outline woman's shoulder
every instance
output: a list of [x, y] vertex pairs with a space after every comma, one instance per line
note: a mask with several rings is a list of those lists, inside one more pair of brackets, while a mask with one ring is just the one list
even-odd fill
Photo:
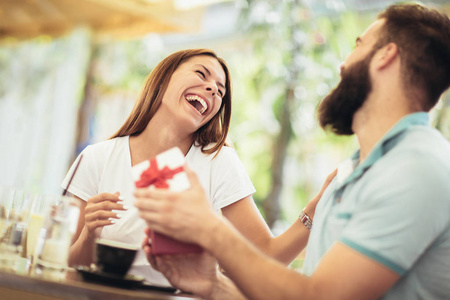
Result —
[[225, 145], [217, 152], [217, 151], [212, 154], [215, 155], [217, 154], [217, 157], [230, 158], [237, 158], [237, 154], [234, 148], [226, 145]]
[[229, 159], [235, 157], [237, 157], [236, 151], [232, 147], [224, 145], [221, 149], [211, 153], [204, 152], [204, 150], [206, 150], [211, 149], [214, 145], [215, 144], [211, 144], [205, 147], [202, 152], [202, 148], [200, 145], [196, 145], [194, 144], [188, 153], [188, 156], [198, 157], [197, 158], [201, 157], [205, 159], [212, 160], [216, 160]]
[[90, 144], [84, 150], [88, 149], [88, 151], [104, 151], [110, 149], [115, 148], [119, 146], [123, 146], [128, 143], [128, 137], [130, 136], [125, 136], [121, 137], [118, 137], [106, 140], [105, 140]]
[[128, 135], [123, 137], [119, 137], [106, 140], [98, 142], [91, 144], [84, 148], [82, 152], [84, 155], [93, 156], [97, 158], [110, 156], [108, 155], [115, 151], [125, 150], [128, 149]]

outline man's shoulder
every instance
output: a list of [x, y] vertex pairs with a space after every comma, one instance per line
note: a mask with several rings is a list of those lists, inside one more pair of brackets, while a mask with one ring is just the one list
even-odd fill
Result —
[[425, 126], [414, 126], [410, 130], [406, 131], [402, 139], [393, 150], [393, 154], [395, 153], [407, 159], [412, 159], [432, 164], [440, 164], [449, 168], [450, 168], [450, 142], [437, 130], [433, 128]]
[[366, 178], [363, 178], [361, 185], [367, 193], [367, 197], [385, 195], [400, 198], [404, 195], [408, 195], [404, 201], [411, 203], [413, 198], [417, 199], [421, 206], [425, 198], [429, 202], [433, 197], [436, 201], [440, 201], [444, 198], [448, 199], [448, 195], [450, 192], [450, 160], [450, 143], [436, 130], [422, 126], [412, 130], [408, 130], [401, 140], [376, 163], [368, 170]]
[[424, 144], [420, 141], [426, 141], [430, 143], [436, 143], [445, 145], [450, 148], [450, 142], [444, 137], [440, 131], [432, 127], [420, 125], [415, 125], [405, 131], [404, 141], [413, 145], [417, 145]]
[[441, 133], [432, 128], [424, 126], [413, 126], [416, 127], [403, 133], [393, 148], [391, 149], [367, 171], [367, 176], [364, 177], [361, 184], [367, 186], [370, 193], [374, 193], [378, 190], [383, 193], [390, 191], [402, 193], [406, 190], [413, 191], [419, 190], [424, 191], [426, 190], [435, 194], [444, 193], [450, 193], [450, 163], [450, 144]]

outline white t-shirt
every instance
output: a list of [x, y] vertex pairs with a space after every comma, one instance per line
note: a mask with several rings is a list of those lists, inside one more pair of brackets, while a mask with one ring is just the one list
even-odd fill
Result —
[[[122, 216], [115, 224], [103, 227], [100, 238], [140, 245], [144, 237], [145, 222], [139, 218], [137, 210], [134, 206], [134, 194], [135, 187], [131, 172], [131, 159], [129, 147], [129, 136], [108, 140], [86, 147], [82, 152], [83, 158], [71, 183], [68, 191], [74, 195], [86, 201], [90, 198], [104, 192], [110, 193], [119, 192], [125, 198], [124, 202], [129, 208], [126, 212], [118, 211]], [[254, 193], [255, 189], [235, 151], [229, 147], [223, 147], [218, 155], [214, 158], [215, 153], [209, 155], [202, 153], [200, 147], [192, 146], [186, 156], [186, 161], [189, 166], [197, 175], [216, 212], [220, 212], [220, 209]], [[131, 274], [143, 276], [149, 283], [164, 285], [169, 285], [166, 279], [158, 272], [151, 268], [142, 250], [140, 250], [130, 271]], [[78, 156], [62, 183], [62, 188], [66, 187], [80, 156]]]

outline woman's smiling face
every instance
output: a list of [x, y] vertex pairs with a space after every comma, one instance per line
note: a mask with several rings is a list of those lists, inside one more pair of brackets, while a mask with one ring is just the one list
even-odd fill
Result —
[[206, 55], [199, 55], [191, 58], [181, 63], [172, 75], [163, 98], [161, 108], [170, 111], [174, 118], [181, 121], [184, 129], [194, 132], [214, 117], [221, 107], [223, 97], [227, 91], [225, 89], [227, 79], [224, 71], [221, 65], [216, 58]]

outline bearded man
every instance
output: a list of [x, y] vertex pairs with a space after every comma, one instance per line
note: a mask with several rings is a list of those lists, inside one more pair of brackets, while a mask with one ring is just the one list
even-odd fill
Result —
[[[339, 135], [356, 135], [360, 148], [353, 156], [339, 165], [337, 175], [325, 191], [317, 206], [308, 243], [303, 275], [291, 270], [262, 254], [225, 221], [213, 214], [195, 176], [188, 171], [193, 188], [183, 193], [140, 190], [136, 191], [136, 205], [151, 228], [181, 240], [200, 244], [206, 251], [203, 255], [189, 256], [155, 257], [148, 254], [148, 258], [174, 285], [198, 294], [208, 299], [404, 299], [448, 299], [450, 290], [450, 143], [436, 130], [430, 127], [428, 113], [450, 84], [450, 19], [445, 15], [418, 5], [390, 5], [356, 41], [356, 47], [341, 66], [341, 82], [318, 106], [319, 125]], [[212, 255], [226, 271], [227, 278], [215, 272]], [[147, 253], [151, 246], [145, 245]]]

